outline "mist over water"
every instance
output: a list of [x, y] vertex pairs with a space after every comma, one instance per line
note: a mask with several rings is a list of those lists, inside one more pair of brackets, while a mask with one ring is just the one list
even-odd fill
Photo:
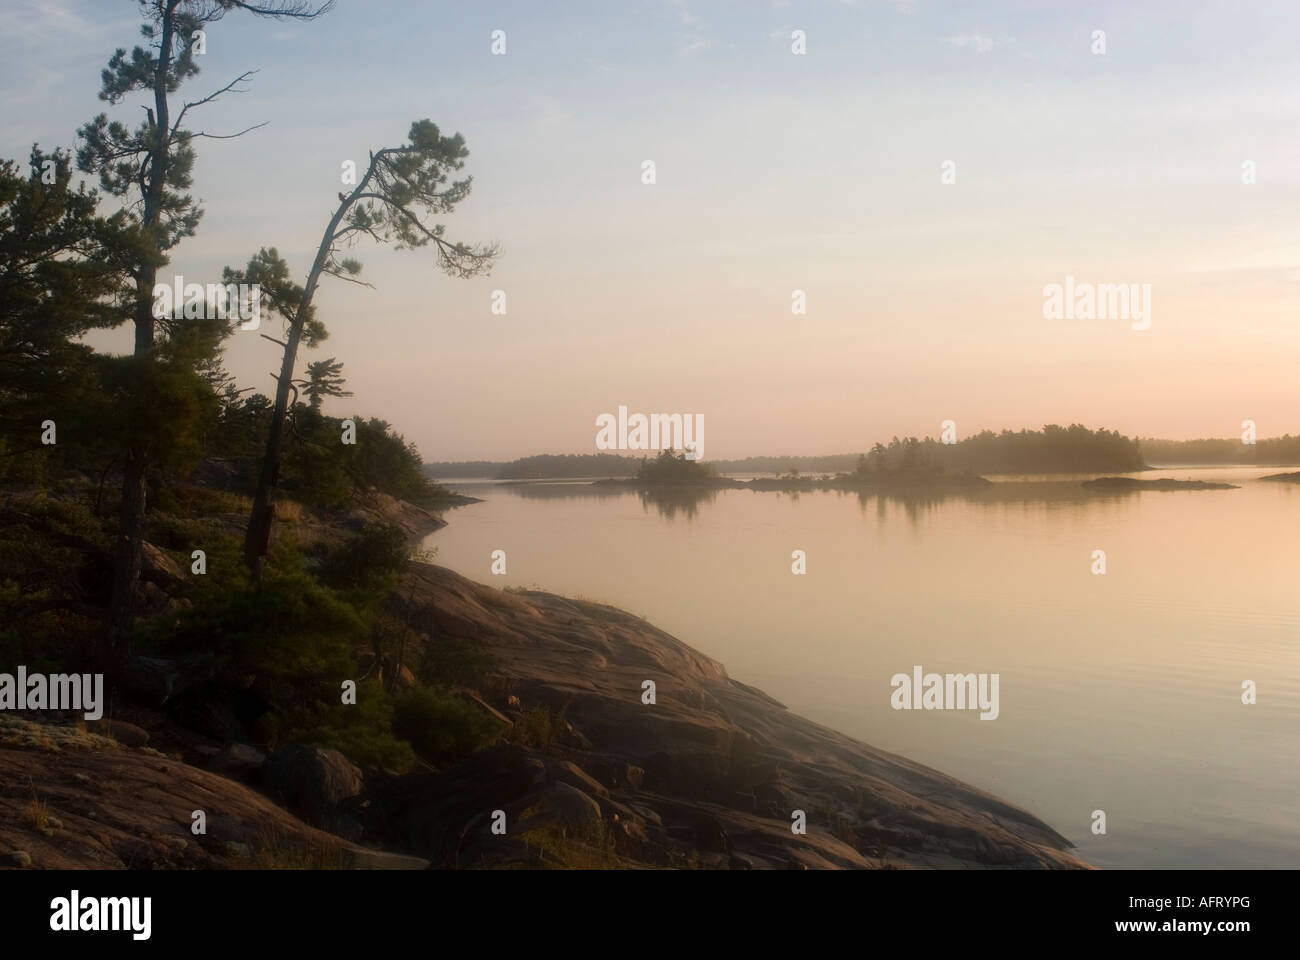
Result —
[[[581, 482], [503, 486], [489, 481], [447, 482], [447, 486], [485, 501], [448, 512], [449, 525], [427, 538], [440, 564], [491, 585], [533, 587], [608, 603], [637, 614], [725, 664], [732, 677], [763, 689], [794, 711], [859, 739], [929, 765], [1030, 810], [1075, 843], [1082, 858], [1102, 867], [1285, 867], [1300, 859], [1300, 601], [1300, 560], [1289, 540], [1300, 526], [1300, 486], [1256, 481], [1277, 468], [1166, 469], [1141, 475], [1238, 482], [1238, 490], [1094, 493], [1079, 486], [1084, 477], [999, 478], [991, 489], [912, 496], [711, 491], [664, 500]], [[975, 711], [894, 711], [889, 678], [920, 664], [927, 673], [1000, 673], [1000, 716], [983, 722]], [[491, 576], [490, 554], [500, 548], [508, 554], [508, 575]], [[1106, 811], [1107, 836], [1091, 835], [1091, 813]], [[791, 552], [807, 553], [807, 575], [791, 574]], [[1258, 704], [1241, 704], [1243, 680], [1257, 683]], [[1093, 550], [1106, 550], [1107, 574], [1091, 573]]]

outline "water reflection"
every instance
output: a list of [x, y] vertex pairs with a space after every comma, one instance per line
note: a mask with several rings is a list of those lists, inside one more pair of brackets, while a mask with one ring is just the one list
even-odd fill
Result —
[[666, 487], [636, 491], [644, 509], [648, 510], [652, 505], [664, 519], [673, 520], [680, 512], [688, 521], [697, 515], [702, 504], [711, 504], [716, 501], [719, 491], [715, 489], [682, 487], [678, 488]]
[[[984, 506], [1040, 506], [1048, 512], [1073, 509], [1080, 505], [1135, 501], [1143, 496], [1188, 496], [1207, 497], [1235, 491], [1156, 491], [1137, 489], [1099, 489], [1083, 487], [1083, 482], [1100, 475], [1083, 474], [1049, 479], [998, 479], [988, 485], [973, 487], [885, 488], [849, 490], [745, 490], [750, 496], [797, 503], [802, 497], [821, 495], [842, 499], [855, 498], [863, 514], [874, 504], [877, 513], [883, 515], [887, 505], [897, 506], [913, 522], [942, 504], [953, 502]], [[605, 485], [586, 480], [522, 481], [503, 482], [477, 481], [449, 485], [460, 492], [483, 496], [485, 491], [532, 500], [572, 500], [605, 501], [636, 496], [647, 510], [652, 506], [665, 520], [682, 516], [689, 520], [698, 516], [701, 508], [715, 503], [721, 490], [695, 487], [672, 487], [638, 488], [622, 485]], [[1163, 476], [1163, 472], [1146, 475], [1153, 479]]]

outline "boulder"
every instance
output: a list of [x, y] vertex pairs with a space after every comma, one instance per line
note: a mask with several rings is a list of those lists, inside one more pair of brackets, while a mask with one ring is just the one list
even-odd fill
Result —
[[658, 827], [663, 827], [661, 816], [656, 811], [645, 805], [630, 803], [628, 805], [631, 810], [648, 822], [653, 824]]
[[240, 743], [236, 743], [228, 746], [210, 758], [205, 766], [210, 771], [244, 783], [253, 783], [258, 781], [266, 760], [266, 754], [252, 746]]
[[569, 785], [587, 794], [599, 797], [609, 797], [609, 790], [571, 761], [564, 760], [554, 765], [551, 771], [551, 776], [555, 781]]
[[141, 578], [159, 583], [165, 583], [181, 580], [183, 575], [180, 566], [160, 548], [146, 541], [142, 541]]
[[140, 727], [123, 721], [106, 719], [88, 720], [84, 723], [88, 732], [109, 737], [121, 744], [128, 747], [141, 747], [148, 744], [150, 737], [149, 733]]
[[602, 820], [600, 807], [594, 799], [573, 786], [563, 782], [556, 782], [548, 799], [549, 805], [560, 821], [567, 827], [575, 829], [584, 829]]
[[359, 825], [347, 811], [347, 801], [362, 793], [363, 780], [360, 770], [337, 751], [299, 744], [290, 744], [276, 750], [267, 757], [262, 769], [262, 782], [268, 793], [281, 800], [288, 809], [310, 824], [344, 836], [354, 836], [360, 833]]
[[529, 779], [530, 785], [541, 785], [546, 779], [547, 771], [545, 763], [537, 757], [528, 757], [523, 759], [520, 765], [520, 770], [525, 771]]

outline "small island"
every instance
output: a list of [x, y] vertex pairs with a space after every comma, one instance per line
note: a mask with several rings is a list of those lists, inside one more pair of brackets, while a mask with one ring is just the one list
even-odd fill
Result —
[[1237, 485], [1221, 482], [1198, 480], [1179, 480], [1168, 478], [1152, 480], [1141, 480], [1129, 477], [1104, 477], [1082, 482], [1082, 486], [1089, 489], [1108, 491], [1149, 490], [1167, 491], [1172, 490], [1210, 490], [1239, 489]]
[[1300, 483], [1300, 471], [1295, 472], [1268, 475], [1260, 478], [1262, 480], [1269, 481], [1293, 483]]
[[595, 482], [601, 486], [621, 486], [639, 490], [676, 489], [746, 489], [771, 492], [848, 491], [984, 487], [992, 482], [967, 470], [953, 471], [933, 461], [918, 440], [910, 438], [904, 441], [895, 440], [889, 447], [879, 444], [868, 454], [861, 455], [854, 471], [817, 475], [801, 475], [797, 469], [779, 476], [744, 480], [718, 476], [715, 468], [702, 462], [687, 459], [685, 454], [664, 450], [656, 458], [643, 461], [635, 476], [625, 479], [606, 479]]

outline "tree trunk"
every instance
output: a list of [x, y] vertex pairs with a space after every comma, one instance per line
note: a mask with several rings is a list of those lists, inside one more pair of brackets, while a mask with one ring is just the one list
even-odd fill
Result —
[[[125, 459], [119, 533], [114, 552], [114, 579], [107, 621], [107, 633], [110, 651], [119, 666], [124, 665], [130, 656], [136, 606], [135, 589], [139, 578], [146, 521], [148, 452], [138, 444], [132, 444]], [[143, 197], [142, 224], [146, 231], [157, 231], [167, 182], [170, 124], [167, 89], [173, 41], [173, 13], [177, 4], [173, 1], [165, 8], [161, 30], [158, 63], [154, 77], [154, 97], [155, 143], [152, 151], [150, 175]], [[152, 354], [156, 326], [153, 314], [153, 290], [157, 277], [157, 266], [147, 263], [136, 276], [134, 357], [137, 362], [148, 363]]]
[[278, 483], [280, 461], [282, 453], [285, 422], [294, 367], [302, 332], [302, 317], [307, 301], [305, 296], [303, 304], [299, 309], [292, 324], [284, 350], [281, 369], [277, 382], [275, 405], [268, 431], [267, 444], [244, 542], [244, 559], [255, 581], [260, 581], [261, 559], [267, 554], [274, 511], [273, 496]]
[[131, 643], [135, 612], [135, 588], [140, 574], [147, 502], [146, 463], [143, 458], [131, 454], [125, 460], [119, 533], [114, 552], [114, 574], [107, 627], [111, 658], [120, 664], [129, 660], [132, 654]]
[[[143, 543], [146, 530], [148, 452], [133, 443], [125, 455], [118, 539], [114, 551], [114, 575], [107, 621], [110, 654], [120, 666], [132, 656], [131, 644], [136, 606], [136, 588], [141, 568]], [[152, 313], [152, 288], [156, 278], [156, 270], [146, 270], [137, 284], [137, 305], [135, 321], [135, 358], [147, 362], [153, 344], [155, 323]], [[149, 291], [148, 299], [140, 299], [141, 289]]]
[[305, 285], [302, 299], [295, 310], [284, 350], [281, 368], [277, 381], [276, 399], [267, 439], [267, 444], [244, 542], [244, 560], [255, 582], [260, 582], [262, 564], [261, 559], [267, 554], [274, 512], [273, 497], [278, 481], [285, 423], [294, 368], [305, 322], [322, 272], [328, 260], [339, 228], [348, 210], [365, 190], [376, 169], [374, 155], [366, 173], [350, 195], [341, 202], [326, 229]]

